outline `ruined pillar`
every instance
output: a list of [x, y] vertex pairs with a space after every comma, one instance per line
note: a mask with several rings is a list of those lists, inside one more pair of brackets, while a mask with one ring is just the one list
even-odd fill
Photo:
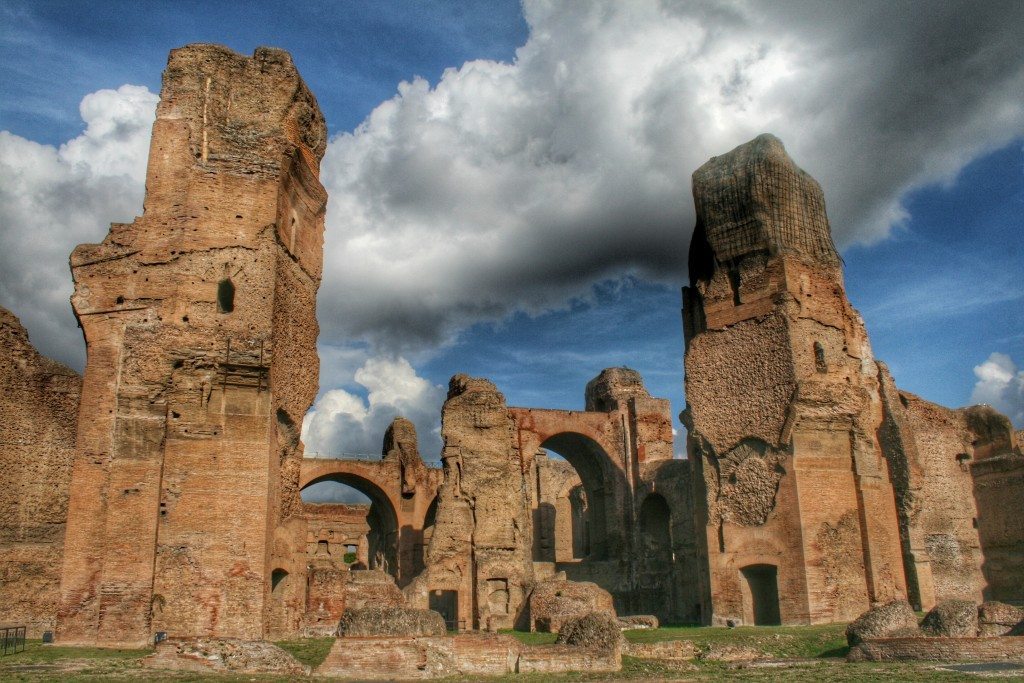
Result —
[[457, 620], [459, 627], [471, 629], [512, 628], [525, 607], [525, 600], [533, 583], [532, 540], [529, 493], [519, 452], [515, 445], [514, 424], [503, 396], [489, 380], [457, 375], [452, 378], [442, 415], [444, 481], [440, 489], [436, 522], [427, 553], [427, 568], [405, 591], [414, 605], [438, 610], [449, 622]]
[[[171, 51], [153, 129], [143, 216], [128, 225], [114, 224], [102, 244], [78, 246], [70, 258], [75, 291], [71, 300], [88, 348], [70, 498], [57, 637], [65, 643], [136, 647], [150, 642], [155, 630], [178, 636], [264, 637], [270, 615], [301, 613], [301, 597], [284, 562], [290, 551], [275, 540], [275, 531], [298, 513], [299, 426], [317, 390], [315, 298], [321, 275], [325, 193], [317, 175], [326, 144], [326, 127], [316, 102], [285, 51], [260, 47], [250, 58], [215, 45], [194, 45]], [[270, 605], [272, 599], [296, 603], [295, 609]]]
[[877, 433], [883, 419], [878, 374], [863, 323], [845, 295], [840, 259], [833, 244], [820, 186], [792, 162], [779, 140], [765, 134], [722, 156], [713, 158], [693, 174], [697, 222], [689, 252], [690, 286], [684, 289], [684, 317], [688, 444], [702, 486], [698, 505], [708, 569], [704, 582], [705, 621], [711, 622], [816, 623], [852, 619], [874, 602], [905, 596], [906, 591], [892, 486]]

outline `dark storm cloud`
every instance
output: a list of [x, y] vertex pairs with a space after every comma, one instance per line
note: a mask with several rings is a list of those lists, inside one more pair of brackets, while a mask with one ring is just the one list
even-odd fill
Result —
[[536, 312], [564, 307], [573, 297], [586, 297], [595, 282], [628, 274], [678, 284], [685, 280], [685, 252], [694, 220], [688, 177], [699, 164], [766, 130], [782, 137], [796, 161], [823, 183], [838, 244], [881, 240], [906, 217], [900, 198], [911, 188], [951, 178], [969, 160], [1024, 133], [1024, 66], [1019, 37], [1024, 11], [1021, 3], [638, 3], [525, 3], [531, 34], [512, 65], [478, 60], [447, 72], [433, 89], [424, 81], [405, 83], [354, 132], [333, 139], [323, 170], [330, 193], [325, 284], [320, 298], [324, 330], [335, 340], [359, 336], [380, 348], [406, 350], [438, 344], [469, 324], [520, 310]]

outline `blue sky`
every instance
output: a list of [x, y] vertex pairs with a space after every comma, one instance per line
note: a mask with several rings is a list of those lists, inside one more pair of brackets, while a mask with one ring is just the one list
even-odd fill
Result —
[[4, 1], [0, 6], [0, 253], [0, 304], [19, 314], [41, 351], [81, 369], [85, 353], [66, 299], [72, 289], [65, 259], [75, 243], [101, 240], [110, 221], [127, 221], [140, 211], [146, 147], [160, 77], [169, 49], [192, 42], [217, 42], [247, 54], [260, 44], [287, 48], [322, 105], [332, 137], [321, 175], [331, 194], [321, 293], [321, 397], [307, 421], [306, 439], [317, 451], [377, 451], [387, 422], [398, 412], [416, 421], [426, 457], [437, 457], [440, 406], [449, 376], [459, 371], [491, 378], [515, 405], [580, 408], [584, 384], [605, 366], [626, 365], [640, 370], [653, 394], [671, 398], [674, 414], [683, 408], [680, 296], [693, 211], [689, 175], [701, 162], [765, 131], [780, 135], [795, 160], [823, 184], [835, 237], [845, 259], [848, 294], [865, 319], [877, 357], [888, 363], [901, 387], [948, 406], [990, 401], [1024, 426], [1024, 104], [1024, 63], [1018, 30], [1024, 20], [1021, 3], [932, 3], [927, 17], [911, 3], [706, 3], [392, 2], [92, 2]]

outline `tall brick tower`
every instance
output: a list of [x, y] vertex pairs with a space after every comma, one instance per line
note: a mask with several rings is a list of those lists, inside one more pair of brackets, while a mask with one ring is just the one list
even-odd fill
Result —
[[704, 618], [708, 623], [816, 623], [853, 619], [873, 602], [904, 596], [906, 590], [893, 492], [877, 432], [884, 418], [877, 371], [863, 323], [845, 295], [841, 262], [833, 244], [820, 185], [793, 164], [778, 138], [763, 135], [702, 166], [692, 177], [697, 221], [689, 252], [690, 287], [684, 288], [684, 316], [688, 446], [697, 471], [698, 530], [704, 530], [707, 573], [702, 579]]
[[317, 391], [315, 298], [321, 276], [325, 194], [317, 175], [326, 144], [326, 127], [316, 101], [285, 51], [260, 47], [250, 58], [215, 45], [193, 45], [172, 51], [164, 77], [150, 151], [144, 215], [128, 225], [114, 224], [102, 244], [78, 246], [70, 258], [75, 290], [72, 301], [88, 347], [68, 517], [58, 628], [60, 642], [134, 647], [150, 642], [155, 630], [179, 636], [264, 637], [288, 580], [285, 526], [298, 506], [299, 426]]

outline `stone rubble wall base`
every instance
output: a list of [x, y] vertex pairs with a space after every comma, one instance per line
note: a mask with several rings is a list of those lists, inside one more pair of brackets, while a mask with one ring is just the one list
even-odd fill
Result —
[[198, 637], [200, 638], [170, 638], [158, 644], [154, 653], [143, 660], [144, 666], [154, 669], [204, 673], [267, 674], [284, 675], [291, 678], [308, 675], [311, 669], [297, 661], [288, 653], [270, 642]]
[[918, 637], [866, 639], [851, 650], [848, 656], [848, 661], [905, 661], [912, 660], [935, 661], [998, 661], [1018, 659], [1024, 659], [1024, 636], [999, 636], [995, 637], [950, 637], [940, 638]]
[[571, 671], [598, 672], [618, 671], [621, 667], [621, 653], [617, 650], [605, 652], [559, 645], [524, 647], [512, 636], [500, 634], [462, 634], [442, 637], [340, 637], [332, 647], [326, 659], [315, 671], [315, 675], [359, 678], [368, 680], [427, 679], [454, 675], [493, 676], [518, 672], [551, 673]]

